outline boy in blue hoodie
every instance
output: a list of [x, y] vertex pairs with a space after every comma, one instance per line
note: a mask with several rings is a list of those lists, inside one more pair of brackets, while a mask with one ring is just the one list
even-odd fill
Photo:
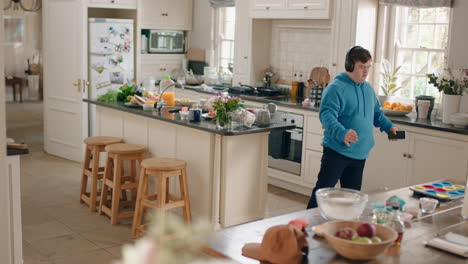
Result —
[[318, 189], [329, 187], [334, 187], [339, 179], [342, 188], [361, 190], [362, 178], [365, 162], [370, 150], [374, 146], [373, 127], [379, 127], [381, 131], [396, 134], [397, 128], [385, 117], [372, 87], [366, 80], [371, 66], [372, 58], [369, 51], [359, 46], [355, 46], [347, 52], [345, 66], [346, 71], [337, 75], [334, 81], [329, 84], [323, 93], [319, 117], [324, 128], [323, 151], [321, 162], [321, 167], [316, 185], [312, 192], [307, 208], [313, 208], [317, 207], [315, 194]]

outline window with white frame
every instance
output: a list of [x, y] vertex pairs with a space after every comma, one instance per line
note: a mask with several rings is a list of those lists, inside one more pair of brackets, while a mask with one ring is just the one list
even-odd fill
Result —
[[235, 7], [222, 7], [217, 9], [218, 15], [218, 23], [217, 46], [217, 62], [218, 66], [225, 68], [232, 68], [233, 63], [234, 59], [234, 47], [235, 25]]
[[427, 73], [441, 73], [446, 66], [446, 55], [447, 49], [450, 18], [450, 8], [444, 7], [432, 8], [397, 7], [396, 15], [394, 64], [397, 66], [402, 66], [397, 75], [398, 79], [397, 82], [402, 87], [397, 94], [401, 97], [411, 99], [419, 95], [431, 95], [437, 98], [440, 96], [438, 90], [428, 83]]

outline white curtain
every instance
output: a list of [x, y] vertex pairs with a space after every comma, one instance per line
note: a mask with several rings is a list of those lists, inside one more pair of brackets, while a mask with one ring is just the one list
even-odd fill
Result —
[[[412, 7], [426, 8], [441, 7], [452, 7], [453, 3], [454, 0], [379, 0], [380, 4], [391, 5], [407, 6]], [[458, 0], [461, 1], [467, 1], [465, 0]]]
[[209, 0], [211, 6], [216, 8], [219, 7], [231, 7], [235, 6], [235, 0]]

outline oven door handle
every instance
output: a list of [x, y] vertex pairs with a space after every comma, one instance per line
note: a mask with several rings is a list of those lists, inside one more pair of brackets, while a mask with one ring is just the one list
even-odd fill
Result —
[[285, 130], [285, 132], [293, 133], [294, 134], [302, 134], [302, 129], [291, 129], [289, 130]]

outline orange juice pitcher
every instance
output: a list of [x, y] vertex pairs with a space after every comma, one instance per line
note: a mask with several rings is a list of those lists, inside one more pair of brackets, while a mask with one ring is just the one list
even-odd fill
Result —
[[162, 96], [162, 98], [165, 102], [166, 100], [166, 106], [175, 106], [175, 92], [173, 91], [169, 91], [169, 90], [174, 88], [170, 87]]

